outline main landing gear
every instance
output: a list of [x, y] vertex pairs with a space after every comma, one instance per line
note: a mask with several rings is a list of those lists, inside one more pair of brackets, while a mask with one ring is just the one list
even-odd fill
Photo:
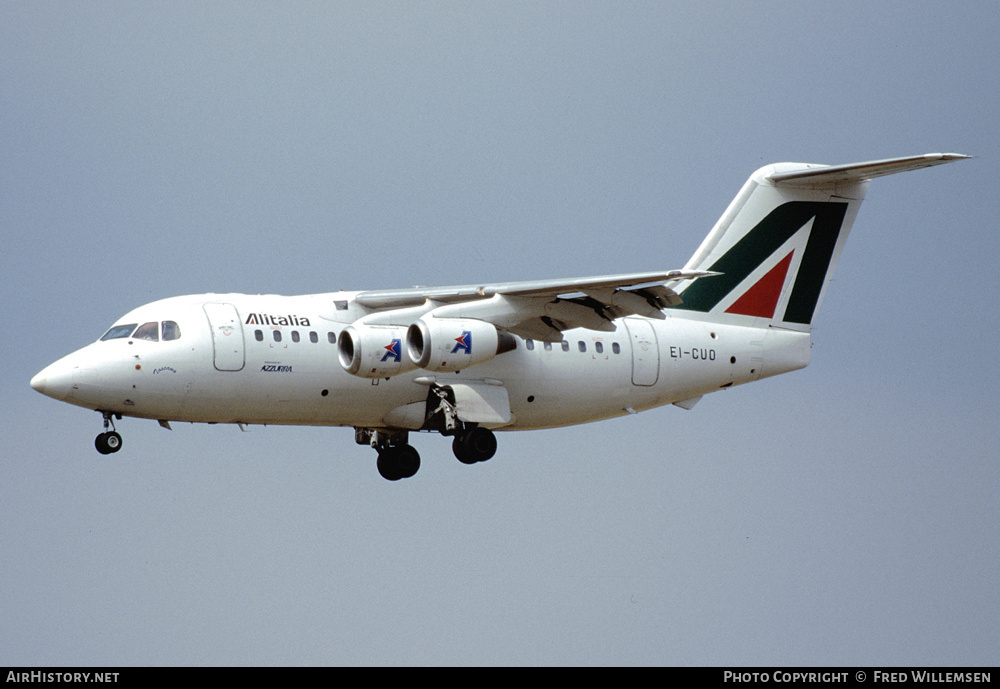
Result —
[[382, 477], [391, 481], [412, 477], [420, 467], [420, 457], [416, 450], [408, 444], [386, 446], [378, 451], [377, 468]]
[[[420, 467], [420, 455], [408, 442], [408, 431], [391, 431], [383, 429], [359, 428], [355, 430], [357, 443], [369, 445], [378, 451], [377, 468], [383, 478], [392, 481], [413, 477]], [[455, 432], [452, 446], [455, 455], [463, 464], [472, 464], [489, 460], [496, 454], [497, 442], [494, 433], [487, 428], [470, 427]]]
[[381, 476], [388, 480], [393, 481], [412, 477], [420, 467], [420, 457], [416, 450], [408, 444], [408, 431], [390, 431], [385, 429], [355, 428], [355, 439], [358, 444], [369, 445], [378, 451], [377, 468]]
[[494, 433], [486, 428], [479, 427], [475, 424], [464, 423], [460, 418], [453, 391], [449, 386], [434, 386], [431, 389], [428, 396], [425, 426], [446, 435], [453, 435], [453, 453], [463, 464], [472, 464], [488, 460], [496, 454], [497, 442]]
[[[104, 431], [95, 438], [95, 446], [98, 452], [104, 455], [110, 454], [120, 451], [122, 444], [122, 440], [121, 435], [114, 429], [113, 414], [109, 412], [102, 412], [104, 420]], [[121, 420], [121, 415], [117, 415], [117, 419]]]
[[456, 434], [452, 445], [455, 456], [464, 464], [472, 464], [489, 460], [495, 455], [497, 448], [497, 441], [493, 432], [485, 428], [475, 427]]

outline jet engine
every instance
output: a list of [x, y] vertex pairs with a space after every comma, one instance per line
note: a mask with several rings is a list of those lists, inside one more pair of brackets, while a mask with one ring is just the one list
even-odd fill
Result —
[[484, 321], [458, 318], [440, 318], [425, 316], [409, 326], [406, 336], [407, 355], [414, 366], [436, 372], [455, 372], [490, 360], [499, 354], [513, 350], [517, 342], [513, 336]]
[[360, 377], [369, 378], [386, 378], [415, 369], [417, 366], [410, 361], [403, 350], [406, 333], [406, 326], [379, 326], [362, 324], [348, 326], [339, 334], [337, 344], [340, 363], [347, 372]]

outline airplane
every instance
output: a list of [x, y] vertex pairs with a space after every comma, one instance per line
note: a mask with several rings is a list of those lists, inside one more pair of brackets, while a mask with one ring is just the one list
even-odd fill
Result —
[[97, 341], [49, 365], [31, 379], [30, 387], [49, 397], [100, 412], [105, 427], [94, 442], [101, 454], [117, 453], [123, 444], [114, 422], [126, 416], [154, 420], [169, 430], [171, 422], [354, 427], [356, 442], [377, 450], [377, 470], [388, 481], [412, 477], [420, 467], [420, 454], [408, 443], [411, 432], [435, 432], [452, 438], [453, 454], [465, 465], [489, 460], [497, 451], [496, 431], [553, 428], [623, 416], [670, 404], [689, 410], [706, 394], [808, 366], [813, 322], [871, 179], [969, 158], [962, 154], [939, 153], [842, 165], [776, 163], [754, 172], [682, 270], [444, 287], [339, 292], [301, 296], [206, 294], [169, 298], [141, 306], [118, 319]]

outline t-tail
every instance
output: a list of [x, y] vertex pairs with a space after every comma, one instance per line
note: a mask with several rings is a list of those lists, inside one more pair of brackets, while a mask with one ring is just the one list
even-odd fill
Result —
[[707, 315], [714, 321], [809, 332], [871, 179], [970, 157], [957, 154], [929, 154], [918, 156], [833, 166], [782, 162], [757, 169], [683, 269], [715, 272], [715, 276], [692, 281], [678, 289], [684, 302], [673, 309]]

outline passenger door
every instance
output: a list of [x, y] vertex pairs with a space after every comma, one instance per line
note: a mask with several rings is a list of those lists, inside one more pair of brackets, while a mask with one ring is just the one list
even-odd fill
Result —
[[626, 318], [624, 322], [630, 335], [630, 341], [632, 353], [632, 383], [637, 386], [652, 386], [657, 382], [659, 370], [659, 350], [655, 332], [651, 323], [645, 320], [632, 318]]
[[210, 303], [203, 307], [209, 321], [213, 344], [215, 368], [220, 371], [238, 371], [243, 369], [245, 362], [244, 338], [242, 324], [235, 306], [227, 303]]

